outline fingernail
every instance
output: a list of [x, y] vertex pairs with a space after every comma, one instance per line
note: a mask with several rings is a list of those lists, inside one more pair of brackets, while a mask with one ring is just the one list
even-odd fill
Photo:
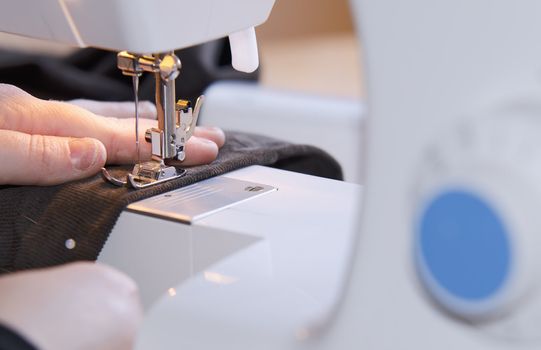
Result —
[[90, 168], [95, 164], [98, 159], [100, 155], [100, 150], [99, 146], [96, 141], [92, 140], [84, 139], [73, 139], [69, 141], [70, 155], [71, 162], [74, 168], [74, 169], [82, 171], [86, 170]]

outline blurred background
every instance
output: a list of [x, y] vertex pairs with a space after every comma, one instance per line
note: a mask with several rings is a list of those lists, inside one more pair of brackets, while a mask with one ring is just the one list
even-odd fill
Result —
[[277, 0], [269, 20], [257, 29], [262, 64], [261, 81], [265, 86], [291, 89], [313, 93], [344, 97], [358, 98], [364, 96], [365, 91], [361, 83], [362, 70], [360, 63], [360, 50], [355, 33], [348, 0]]
[[[268, 21], [257, 28], [262, 66], [260, 78], [262, 84], [269, 87], [342, 97], [358, 98], [364, 95], [364, 89], [361, 84], [360, 49], [356, 39], [347, 0], [277, 0], [274, 8]], [[0, 32], [0, 48], [32, 53], [47, 54], [58, 56], [65, 56], [76, 50], [70, 46], [27, 38], [23, 38]]]

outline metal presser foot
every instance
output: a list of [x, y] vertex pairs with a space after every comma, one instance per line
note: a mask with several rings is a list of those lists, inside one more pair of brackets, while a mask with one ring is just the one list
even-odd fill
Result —
[[141, 189], [181, 177], [186, 174], [186, 170], [166, 165], [157, 161], [149, 161], [144, 163], [136, 164], [133, 169], [132, 172], [128, 174], [126, 180], [123, 180], [113, 177], [106, 168], [102, 168], [102, 175], [105, 180], [117, 186], [129, 186], [136, 189]]
[[117, 186], [130, 186], [136, 189], [144, 188], [178, 178], [186, 174], [186, 170], [175, 167], [166, 164], [181, 162], [185, 159], [185, 145], [194, 132], [204, 96], [200, 96], [192, 109], [190, 101], [180, 100], [175, 103], [175, 80], [179, 73], [181, 62], [173, 52], [148, 56], [134, 54], [123, 51], [117, 55], [117, 65], [124, 75], [133, 77], [135, 100], [136, 122], [135, 135], [137, 155], [139, 155], [137, 98], [138, 92], [138, 79], [144, 72], [153, 73], [156, 83], [156, 104], [158, 127], [146, 130], [145, 137], [146, 142], [150, 143], [152, 160], [144, 162], [138, 162], [124, 180], [113, 177], [107, 169], [102, 168], [102, 175], [105, 180]]

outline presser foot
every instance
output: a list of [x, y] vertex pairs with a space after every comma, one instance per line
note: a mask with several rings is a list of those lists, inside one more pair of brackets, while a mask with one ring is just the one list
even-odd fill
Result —
[[126, 186], [137, 189], [141, 189], [181, 177], [186, 174], [186, 170], [174, 167], [175, 166], [166, 166], [163, 162], [153, 161], [150, 161], [135, 165], [131, 173], [128, 174], [126, 180], [122, 180], [112, 176], [106, 168], [102, 168], [102, 177], [107, 181], [119, 187]]

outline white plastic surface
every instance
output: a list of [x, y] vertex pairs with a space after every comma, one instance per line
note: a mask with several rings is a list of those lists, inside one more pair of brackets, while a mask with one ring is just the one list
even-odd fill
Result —
[[[531, 326], [541, 317], [541, 291], [538, 277], [541, 273], [538, 249], [541, 237], [538, 233], [541, 221], [537, 208], [541, 207], [541, 188], [539, 181], [541, 174], [541, 164], [538, 160], [541, 153], [539, 138], [541, 131], [541, 99], [538, 91], [506, 96], [491, 108], [461, 122], [458, 126], [439, 135], [425, 151], [415, 190], [418, 210], [427, 203], [427, 199], [436, 192], [451, 188], [463, 188], [483, 196], [497, 210], [508, 231], [512, 253], [512, 262], [510, 274], [501, 290], [482, 302], [478, 300], [467, 301], [456, 298], [438, 285], [431, 283], [433, 294], [449, 312], [475, 322], [475, 328], [497, 338], [524, 342], [541, 341], [541, 336], [536, 328]], [[413, 219], [417, 213], [412, 212]]]
[[[209, 349], [234, 349], [237, 345], [260, 349], [265, 345], [285, 342], [298, 343], [307, 340], [331, 311], [339, 296], [347, 266], [348, 256], [361, 190], [357, 185], [258, 166], [253, 166], [224, 175], [242, 180], [271, 184], [278, 187], [277, 191], [249, 200], [200, 220], [189, 226], [146, 217], [134, 219], [131, 213], [123, 213], [105, 248], [108, 252], [100, 260], [119, 267], [133, 276], [142, 288], [156, 288], [161, 278], [162, 297], [148, 312], [138, 339], [136, 349], [175, 349], [186, 348]], [[152, 227], [152, 232], [133, 235], [134, 226], [127, 226], [131, 221], [141, 228]], [[183, 238], [194, 243], [188, 243], [188, 254], [180, 245]], [[194, 275], [187, 280], [186, 265]], [[178, 282], [172, 286], [169, 282], [176, 278]], [[159, 247], [163, 247], [162, 254], [156, 254]], [[128, 254], [133, 257], [125, 264]]]
[[236, 32], [229, 35], [230, 49], [231, 47], [232, 64], [233, 68], [241, 72], [250, 73], [254, 72], [259, 66], [259, 58], [256, 35], [254, 26], [240, 31]]
[[310, 144], [323, 149], [337, 159], [342, 167], [346, 181], [363, 184], [361, 164], [362, 164], [364, 151], [361, 147], [365, 140], [365, 105], [359, 100], [311, 95], [266, 88], [255, 84], [238, 82], [220, 82], [212, 85], [205, 93], [207, 99], [200, 116], [200, 124], [219, 126], [228, 130], [236, 130], [266, 135], [298, 144]]
[[0, 0], [0, 31], [63, 42], [79, 46], [89, 46], [118, 51], [125, 50], [137, 53], [146, 53], [163, 52], [190, 46], [216, 39], [244, 29], [259, 25], [266, 20], [274, 4], [274, 0], [229, 0], [225, 1], [203, 0], [158, 0], [152, 1], [138, 0]]
[[[199, 349], [229, 348], [234, 349], [474, 349], [478, 350], [539, 349], [540, 340], [502, 339], [496, 333], [503, 331], [534, 331], [539, 323], [538, 303], [514, 310], [519, 315], [528, 315], [527, 322], [515, 323], [503, 322], [491, 330], [452, 317], [430, 300], [419, 284], [413, 264], [413, 214], [418, 203], [419, 181], [423, 181], [423, 158], [436, 138], [465, 120], [483, 117], [518, 91], [528, 90], [541, 92], [538, 76], [541, 53], [541, 44], [539, 40], [541, 3], [531, 0], [519, 2], [475, 0], [433, 1], [368, 0], [353, 2], [354, 15], [360, 26], [368, 72], [368, 105], [370, 116], [367, 132], [367, 181], [361, 220], [362, 232], [351, 245], [354, 255], [351, 277], [343, 299], [334, 317], [327, 320], [326, 332], [313, 334], [308, 327], [295, 337], [290, 331], [307, 309], [301, 298], [294, 303], [295, 293], [291, 291], [281, 294], [270, 288], [272, 298], [261, 296], [268, 286], [253, 277], [247, 279], [255, 293], [243, 294], [236, 287], [210, 287], [201, 275], [182, 287], [182, 300], [175, 299], [159, 303], [146, 321], [157, 320], [157, 312], [164, 312], [166, 323], [150, 332], [143, 331], [141, 340], [148, 334], [156, 334], [158, 344], [161, 335], [172, 340], [167, 346], [185, 345]], [[501, 168], [489, 166], [494, 157], [513, 156], [513, 144], [505, 143], [510, 128], [501, 128], [491, 139], [476, 166], [464, 167], [464, 181], [473, 186], [483, 183], [489, 193], [506, 192], [496, 200], [506, 202], [508, 215], [515, 216], [522, 206], [535, 210], [538, 206], [523, 190], [528, 181], [512, 179], [531, 163], [541, 161], [539, 154], [526, 145], [521, 150], [530, 157], [513, 159], [518, 163]], [[249, 255], [245, 250], [236, 256], [248, 265], [264, 253]], [[449, 156], [453, 159], [466, 157], [451, 146]], [[538, 276], [526, 268], [529, 279], [538, 280]], [[274, 313], [267, 311], [268, 299], [272, 301]], [[493, 181], [504, 183], [505, 187], [497, 190]], [[529, 229], [537, 227], [536, 221], [527, 221]], [[277, 305], [287, 310], [287, 316], [277, 310]], [[229, 259], [220, 266], [227, 272]], [[493, 152], [494, 147], [502, 147], [500, 152]], [[175, 306], [184, 312], [173, 312]], [[522, 186], [512, 186], [519, 180]], [[531, 195], [538, 197], [532, 187]]]
[[78, 33], [74, 31], [70, 22], [71, 18], [67, 12], [64, 1], [60, 0], [0, 0], [0, 31], [6, 32], [55, 41], [62, 42], [78, 46], [82, 45], [78, 37]]
[[189, 278], [209, 265], [253, 243], [258, 238], [217, 229], [202, 228], [195, 225], [188, 225], [125, 211], [121, 215], [116, 225], [98, 259], [99, 261], [116, 267], [131, 276], [138, 284], [142, 302], [145, 309], [149, 308], [157, 299], [183, 281]]
[[[364, 0], [354, 2], [354, 16], [360, 24], [358, 33], [362, 34], [368, 81], [368, 109], [367, 180], [361, 233], [355, 248], [355, 260], [349, 287], [332, 327], [319, 344], [321, 348], [338, 349], [469, 349], [484, 350], [507, 349], [539, 349], [539, 342], [501, 340], [446, 314], [430, 300], [419, 285], [412, 263], [413, 222], [412, 212], [417, 204], [414, 192], [423, 158], [434, 139], [467, 118], [479, 118], [478, 111], [488, 111], [518, 91], [532, 89], [540, 92], [538, 76], [541, 44], [539, 40], [541, 3], [531, 0], [518, 2], [473, 0], [436, 1]], [[484, 168], [487, 173], [496, 172], [501, 176], [511, 169]], [[472, 179], [483, 174], [473, 167], [465, 169], [472, 174]], [[495, 135], [493, 146], [503, 139]], [[515, 187], [507, 186], [504, 191], [515, 191]]]

